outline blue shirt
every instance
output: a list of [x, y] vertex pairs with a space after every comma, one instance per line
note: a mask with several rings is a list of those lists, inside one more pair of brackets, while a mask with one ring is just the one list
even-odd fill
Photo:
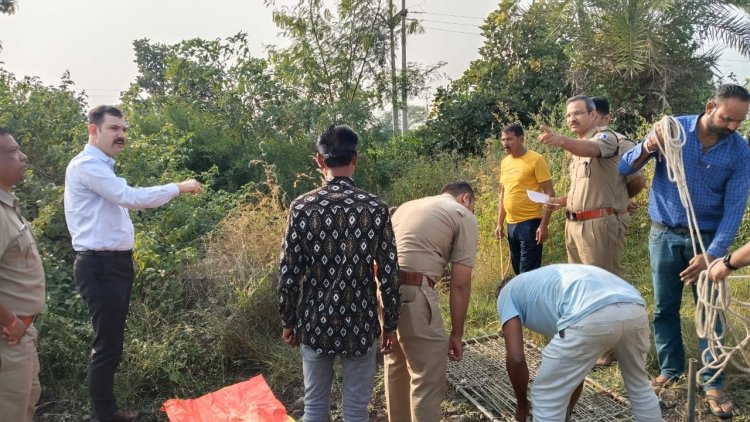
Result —
[[77, 251], [92, 250], [132, 250], [134, 245], [134, 229], [127, 210], [159, 207], [179, 195], [179, 187], [174, 183], [152, 187], [136, 188], [130, 187], [125, 179], [116, 176], [113, 169], [114, 160], [92, 145], [87, 144], [82, 152], [73, 158], [66, 169], [64, 199], [64, 206], [67, 225], [72, 238], [73, 249]]
[[[715, 231], [715, 235], [706, 252], [713, 257], [723, 256], [732, 242], [745, 211], [750, 185], [750, 149], [746, 140], [736, 132], [718, 142], [705, 152], [698, 138], [697, 127], [700, 115], [677, 117], [677, 121], [683, 126], [686, 134], [686, 142], [682, 150], [686, 181], [699, 226], [700, 231]], [[681, 202], [676, 184], [668, 180], [666, 162], [662, 160], [657, 160], [650, 194], [648, 211], [652, 221], [671, 227], [688, 227], [687, 214]], [[626, 175], [639, 170], [633, 164], [642, 152], [642, 143], [624, 154], [619, 165], [620, 174]], [[646, 162], [657, 154], [652, 153]]]
[[514, 278], [502, 289], [497, 302], [498, 313], [502, 325], [517, 315], [525, 327], [549, 337], [573, 325], [599, 309], [615, 303], [631, 303], [645, 306], [645, 302], [638, 291], [624, 280], [598, 267], [579, 264], [556, 264], [542, 267], [536, 270], [520, 274]]

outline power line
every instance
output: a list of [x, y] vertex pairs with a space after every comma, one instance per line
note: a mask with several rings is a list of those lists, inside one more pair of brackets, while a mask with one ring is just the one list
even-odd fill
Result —
[[447, 32], [464, 34], [478, 36], [483, 36], [482, 34], [467, 32], [451, 30], [438, 28], [422, 26], [426, 29], [431, 29], [433, 30]]
[[475, 24], [460, 23], [456, 22], [442, 21], [436, 20], [420, 19], [419, 22], [426, 22], [437, 23], [453, 25], [467, 26], [475, 28], [479, 28], [479, 26]]
[[420, 14], [424, 14], [440, 16], [453, 17], [469, 19], [475, 19], [483, 21], [486, 19], [484, 18], [473, 16], [467, 16], [448, 14], [437, 13], [421, 11], [416, 11], [410, 10], [409, 13]]

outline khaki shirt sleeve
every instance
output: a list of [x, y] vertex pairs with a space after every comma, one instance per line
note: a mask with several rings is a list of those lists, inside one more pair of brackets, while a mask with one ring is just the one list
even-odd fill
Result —
[[456, 213], [456, 217], [458, 225], [458, 230], [454, 237], [453, 248], [451, 254], [451, 262], [461, 264], [473, 268], [476, 258], [478, 242], [478, 227], [476, 217], [468, 210], [459, 205]]
[[599, 158], [610, 158], [616, 156], [618, 151], [618, 143], [616, 135], [612, 131], [604, 130], [596, 133], [592, 139], [593, 141], [597, 142], [600, 149], [601, 157]]

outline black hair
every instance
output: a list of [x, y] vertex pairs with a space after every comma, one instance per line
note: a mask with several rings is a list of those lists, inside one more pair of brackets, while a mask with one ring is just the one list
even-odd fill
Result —
[[105, 115], [110, 115], [115, 117], [122, 118], [123, 116], [122, 112], [117, 108], [113, 106], [104, 105], [100, 105], [91, 109], [88, 113], [88, 124], [94, 124], [98, 127], [102, 124], [105, 118]]
[[591, 112], [597, 109], [594, 103], [590, 97], [583, 95], [577, 95], [572, 97], [571, 97], [566, 101], [566, 105], [577, 101], [584, 101], [587, 111]]
[[735, 98], [743, 102], [750, 102], [750, 93], [743, 87], [739, 85], [733, 84], [724, 84], [717, 87], [713, 97], [713, 101], [719, 102], [726, 99]]
[[11, 135], [10, 131], [7, 129], [3, 127], [0, 127], [0, 136], [4, 136]]
[[325, 165], [330, 168], [341, 167], [349, 165], [357, 153], [357, 146], [359, 138], [358, 134], [348, 125], [331, 125], [321, 134], [316, 144], [319, 153], [323, 155]]
[[607, 98], [603, 96], [596, 96], [591, 98], [595, 106], [595, 109], [600, 115], [605, 116], [610, 114], [610, 106]]
[[518, 137], [523, 137], [524, 135], [524, 131], [523, 126], [519, 123], [510, 123], [502, 128], [502, 133], [511, 133]]
[[497, 299], [499, 296], [502, 290], [514, 277], [515, 276], [511, 275], [503, 279], [498, 285], [495, 292], [495, 298]]
[[443, 186], [441, 193], [448, 193], [455, 197], [468, 193], [472, 196], [470, 197], [472, 198], [476, 197], [473, 189], [469, 183], [465, 181], [453, 181]]

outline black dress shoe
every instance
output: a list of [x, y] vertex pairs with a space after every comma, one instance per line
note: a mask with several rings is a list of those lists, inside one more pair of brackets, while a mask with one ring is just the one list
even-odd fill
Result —
[[119, 409], [115, 412], [114, 422], [128, 422], [135, 421], [138, 417], [140, 413], [139, 411], [130, 411]]

